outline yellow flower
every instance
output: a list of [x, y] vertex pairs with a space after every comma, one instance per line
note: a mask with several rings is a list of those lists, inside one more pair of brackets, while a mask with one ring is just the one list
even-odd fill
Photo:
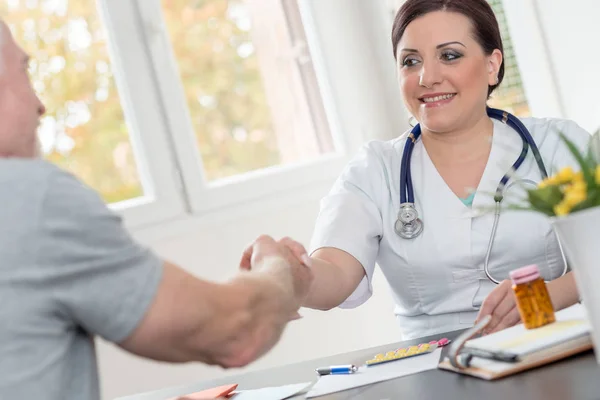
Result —
[[565, 196], [563, 202], [571, 207], [572, 207], [583, 201], [587, 198], [587, 193], [584, 191], [578, 191], [573, 190], [565, 192]]
[[571, 208], [570, 206], [563, 201], [563, 202], [560, 203], [554, 206], [554, 211], [557, 216], [561, 216], [566, 215], [570, 212]]
[[[565, 167], [556, 174], [556, 175], [548, 177], [540, 182], [537, 188], [541, 189], [545, 188], [549, 186], [566, 184], [571, 183], [584, 183], [584, 176], [582, 171], [574, 172], [571, 167]], [[600, 185], [600, 170], [597, 173], [597, 179]]]
[[595, 175], [595, 180], [596, 184], [600, 185], [600, 166], [599, 164], [596, 168]]
[[586, 192], [587, 190], [587, 184], [585, 181], [581, 180], [575, 180], [572, 184], [566, 187], [566, 191]]
[[573, 183], [565, 186], [563, 203], [567, 204], [570, 207], [572, 207], [579, 203], [583, 201], [587, 198], [587, 184], [583, 181], [576, 181]]
[[559, 183], [557, 180], [556, 176], [550, 176], [552, 177], [548, 177], [540, 182], [538, 185], [538, 189], [542, 189], [549, 186], [555, 185]]
[[560, 183], [567, 183], [573, 180], [575, 174], [572, 168], [570, 167], [566, 167], [559, 171], [559, 172], [556, 176], [556, 180]]

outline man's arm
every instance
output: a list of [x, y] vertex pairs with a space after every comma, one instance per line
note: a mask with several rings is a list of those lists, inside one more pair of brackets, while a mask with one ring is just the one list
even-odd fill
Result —
[[310, 270], [298, 262], [288, 249], [269, 238], [262, 238], [255, 246], [258, 256], [255, 261], [255, 271], [241, 273], [228, 283], [222, 284], [212, 283], [196, 278], [173, 264], [165, 263], [162, 279], [156, 296], [148, 311], [133, 333], [120, 344], [124, 349], [142, 356], [160, 360], [176, 362], [200, 361], [225, 367], [240, 367], [258, 358], [277, 343], [286, 324], [298, 309], [312, 278]]
[[45, 193], [39, 205], [36, 238], [33, 242], [35, 257], [32, 276], [43, 276], [46, 283], [44, 290], [49, 295], [45, 305], [54, 313], [66, 317], [66, 323], [108, 340], [140, 355], [166, 361], [181, 362], [195, 360], [231, 367], [243, 365], [257, 358], [275, 344], [285, 326], [300, 306], [313, 279], [310, 269], [298, 261], [301, 255], [265, 236], [254, 243], [251, 259], [252, 271], [243, 271], [226, 284], [211, 283], [194, 277], [176, 266], [166, 263], [148, 249], [138, 244], [124, 228], [120, 217], [107, 208], [100, 196], [68, 173], [43, 163], [39, 168], [47, 175]]

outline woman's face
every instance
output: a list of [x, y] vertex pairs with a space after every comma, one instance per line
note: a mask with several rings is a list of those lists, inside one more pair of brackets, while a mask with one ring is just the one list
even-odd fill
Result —
[[502, 61], [502, 54], [498, 49], [488, 56], [484, 53], [482, 48], [475, 39], [472, 24], [468, 17], [456, 12], [435, 11], [418, 18], [408, 25], [398, 45], [397, 54], [397, 64], [400, 87], [407, 108], [423, 127], [432, 132], [443, 133], [463, 129], [477, 122], [485, 113], [489, 85], [496, 84], [498, 71]]

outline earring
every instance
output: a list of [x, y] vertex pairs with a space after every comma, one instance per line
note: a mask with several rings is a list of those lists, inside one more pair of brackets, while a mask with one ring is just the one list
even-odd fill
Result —
[[418, 123], [418, 122], [415, 117], [411, 115], [408, 120], [408, 124], [412, 127], [414, 128]]
[[499, 83], [499, 78], [500, 77], [496, 76], [495, 85], [498, 85]]

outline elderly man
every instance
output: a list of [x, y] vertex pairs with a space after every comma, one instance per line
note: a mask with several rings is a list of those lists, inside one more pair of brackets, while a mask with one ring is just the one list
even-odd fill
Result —
[[225, 284], [216, 284], [196, 278], [137, 244], [122, 226], [120, 219], [107, 208], [98, 195], [71, 175], [37, 158], [36, 128], [45, 110], [32, 88], [28, 75], [28, 57], [15, 42], [6, 24], [0, 20], [0, 205], [0, 385], [0, 399], [99, 399], [99, 389], [93, 335], [99, 335], [135, 354], [154, 359], [175, 362], [197, 361], [229, 367], [243, 366], [261, 356], [277, 342], [287, 322], [295, 316], [312, 280], [310, 269], [298, 260], [308, 260], [303, 247], [288, 239], [278, 243], [268, 237], [259, 238], [244, 254], [242, 263], [253, 271], [243, 271]]

